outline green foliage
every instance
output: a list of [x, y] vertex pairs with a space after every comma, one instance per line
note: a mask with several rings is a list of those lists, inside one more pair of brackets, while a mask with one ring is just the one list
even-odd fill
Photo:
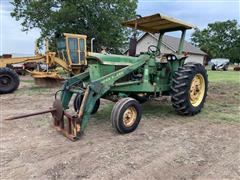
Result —
[[50, 0], [40, 1], [18, 0], [14, 0], [12, 3], [15, 8], [11, 14], [18, 22], [20, 19], [22, 23], [23, 31], [27, 31], [33, 28], [39, 28], [41, 31], [41, 39], [47, 37], [53, 40], [57, 36], [65, 32], [70, 33], [83, 34], [87, 35], [89, 40], [94, 37], [96, 39], [94, 43], [95, 50], [99, 50], [101, 46], [112, 48], [113, 53], [117, 51], [124, 45], [130, 32], [121, 26], [121, 22], [135, 17], [137, 5], [137, 0], [62, 0]]
[[230, 59], [231, 62], [240, 62], [240, 29], [238, 25], [236, 20], [229, 20], [227, 21], [221, 22], [217, 22], [208, 24], [208, 27], [202, 30], [202, 31], [198, 29], [195, 29], [195, 31], [192, 35], [191, 39], [194, 44], [198, 46], [210, 56], [210, 58], [226, 58]]

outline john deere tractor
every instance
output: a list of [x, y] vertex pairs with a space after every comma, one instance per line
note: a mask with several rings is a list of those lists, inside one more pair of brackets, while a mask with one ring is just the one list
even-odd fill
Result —
[[[207, 95], [208, 85], [208, 80], [206, 70], [201, 64], [192, 63], [184, 64], [187, 57], [183, 55], [184, 38], [187, 30], [192, 28], [192, 25], [183, 22], [169, 17], [158, 14], [143, 17], [133, 20], [123, 22], [124, 26], [135, 28], [150, 33], [160, 33], [157, 45], [153, 44], [148, 47], [147, 51], [133, 57], [129, 56], [103, 54], [95, 53], [87, 53], [88, 70], [70, 78], [56, 94], [56, 99], [53, 106], [50, 110], [41, 113], [51, 112], [54, 120], [54, 126], [66, 136], [73, 140], [78, 139], [87, 126], [91, 114], [96, 113], [99, 107], [101, 98], [110, 100], [116, 102], [113, 108], [111, 115], [112, 126], [120, 133], [129, 133], [135, 130], [138, 126], [141, 119], [141, 103], [145, 102], [163, 95], [167, 95], [171, 96], [172, 105], [178, 114], [183, 115], [194, 115], [200, 112], [203, 107]], [[167, 54], [161, 53], [162, 38], [165, 32], [181, 31], [181, 37], [179, 45], [178, 54]], [[73, 97], [73, 109], [77, 112], [71, 116], [68, 111], [70, 102]]]

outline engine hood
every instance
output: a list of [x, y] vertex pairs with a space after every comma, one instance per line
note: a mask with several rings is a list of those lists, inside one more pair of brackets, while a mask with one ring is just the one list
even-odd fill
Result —
[[147, 56], [148, 58], [148, 55], [142, 55], [138, 57], [135, 57], [120, 55], [105, 54], [99, 53], [93, 53], [89, 52], [87, 58], [88, 61], [98, 61], [100, 63], [110, 65], [130, 65], [137, 61], [138, 60]]

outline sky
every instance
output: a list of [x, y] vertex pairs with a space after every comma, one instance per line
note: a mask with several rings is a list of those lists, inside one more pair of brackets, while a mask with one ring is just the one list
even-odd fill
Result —
[[[152, 14], [157, 13], [161, 13], [168, 16], [174, 17], [181, 20], [194, 25], [201, 29], [206, 28], [208, 23], [211, 23], [217, 21], [222, 21], [236, 19], [240, 24], [240, 0], [139, 0], [138, 3], [137, 13], [143, 16]], [[37, 29], [30, 30], [29, 32], [22, 32], [20, 23], [10, 16], [10, 13], [13, 7], [9, 2], [9, 0], [0, 0], [0, 54], [5, 54], [9, 53], [16, 56], [33, 55], [34, 53], [34, 43], [36, 39], [40, 36], [40, 31]], [[188, 31], [186, 38], [189, 42], [191, 35], [192, 31]], [[179, 35], [175, 33], [174, 36]]]

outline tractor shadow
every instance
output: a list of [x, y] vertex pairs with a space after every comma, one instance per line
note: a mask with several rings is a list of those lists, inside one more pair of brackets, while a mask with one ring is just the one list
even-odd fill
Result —
[[150, 101], [143, 104], [142, 105], [142, 116], [146, 118], [157, 117], [161, 118], [162, 117], [171, 117], [176, 116], [176, 112], [175, 111], [171, 105], [171, 103], [167, 101]]
[[[140, 105], [142, 105], [142, 117], [146, 119], [153, 118], [162, 118], [164, 119], [178, 116], [179, 117], [172, 106], [171, 107], [171, 103], [167, 101], [149, 101]], [[100, 108], [97, 113], [92, 116], [95, 119], [96, 123], [100, 123], [105, 122], [110, 120], [111, 114], [114, 104], [114, 103], [109, 101], [109, 102], [102, 104], [101, 104]]]

